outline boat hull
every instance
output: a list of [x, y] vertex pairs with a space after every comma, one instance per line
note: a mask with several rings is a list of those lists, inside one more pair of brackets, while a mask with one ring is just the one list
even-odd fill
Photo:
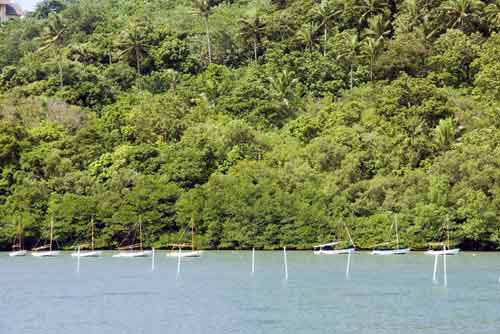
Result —
[[17, 251], [13, 251], [9, 253], [9, 256], [12, 257], [20, 256], [24, 256], [28, 253], [27, 252], [26, 250], [21, 250]]
[[70, 255], [73, 257], [99, 257], [102, 255], [102, 251], [82, 251], [80, 252], [75, 252]]
[[60, 253], [60, 251], [40, 251], [36, 252], [32, 252], [31, 255], [35, 257], [54, 257], [59, 255]]
[[429, 250], [424, 253], [427, 255], [457, 255], [460, 251], [461, 250], [457, 248], [455, 249], [437, 250]]
[[373, 255], [387, 256], [388, 255], [405, 255], [411, 252], [410, 248], [405, 248], [407, 249], [402, 249], [384, 250], [374, 250], [370, 253]]
[[176, 251], [178, 252], [170, 252], [165, 255], [168, 257], [177, 257], [190, 258], [194, 258], [201, 257], [202, 251], [190, 251], [180, 252]]
[[152, 251], [133, 251], [129, 252], [121, 252], [113, 255], [112, 257], [117, 258], [131, 258], [144, 257], [148, 257], [152, 256]]
[[355, 248], [350, 248], [346, 249], [330, 250], [318, 250], [313, 252], [315, 256], [316, 255], [338, 255], [354, 253], [356, 252]]

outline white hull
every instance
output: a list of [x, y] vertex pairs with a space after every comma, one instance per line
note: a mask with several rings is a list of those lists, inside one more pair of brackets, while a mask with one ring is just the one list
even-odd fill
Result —
[[9, 253], [10, 258], [11, 257], [20, 256], [24, 256], [28, 253], [27, 252], [26, 250], [21, 250], [17, 251], [13, 251]]
[[318, 250], [313, 252], [315, 256], [316, 255], [340, 255], [344, 254], [355, 253], [356, 252], [355, 248], [346, 248], [348, 249], [329, 250]]
[[460, 251], [461, 250], [457, 248], [455, 249], [437, 250], [429, 250], [424, 253], [427, 255], [457, 255]]
[[36, 252], [32, 252], [31, 255], [35, 257], [51, 257], [58, 256], [60, 253], [60, 251], [40, 251]]
[[80, 253], [76, 252], [72, 253], [71, 256], [74, 257], [99, 257], [102, 255], [102, 251], [81, 251]]
[[192, 257], [190, 258], [196, 257], [200, 257], [202, 253], [202, 251], [186, 251], [182, 252], [174, 251], [175, 252], [170, 252], [165, 255], [168, 257]]
[[152, 251], [148, 251], [137, 251], [121, 252], [117, 253], [119, 254], [115, 254], [111, 257], [118, 258], [129, 258], [144, 257], [148, 257], [152, 256]]
[[402, 249], [384, 250], [374, 250], [370, 253], [373, 255], [380, 255], [384, 256], [389, 255], [404, 255], [409, 253], [410, 252], [410, 248], [405, 248], [407, 249]]

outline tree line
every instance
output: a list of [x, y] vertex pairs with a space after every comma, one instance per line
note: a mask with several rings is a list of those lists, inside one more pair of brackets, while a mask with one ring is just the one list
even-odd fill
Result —
[[94, 219], [97, 247], [112, 248], [136, 239], [138, 221], [144, 226], [146, 244], [162, 247], [190, 239], [190, 229], [195, 225], [198, 247], [216, 249], [289, 247], [304, 249], [321, 242], [344, 238], [340, 222], [347, 224], [358, 247], [367, 249], [383, 242], [393, 242], [388, 230], [397, 217], [401, 242], [417, 249], [446, 239], [446, 225], [452, 243], [465, 249], [498, 249], [500, 241], [500, 0], [159, 0], [137, 1], [45, 0], [23, 19], [0, 24], [0, 249], [9, 249], [20, 224], [28, 248], [49, 235], [49, 222], [54, 219], [54, 233], [61, 247], [72, 248], [75, 242], [88, 239], [88, 223]]

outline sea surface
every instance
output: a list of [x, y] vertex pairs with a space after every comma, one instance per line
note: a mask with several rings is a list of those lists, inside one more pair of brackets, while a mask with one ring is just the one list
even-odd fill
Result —
[[104, 253], [103, 258], [81, 259], [80, 272], [76, 273], [77, 261], [66, 253], [56, 258], [8, 257], [7, 253], [0, 253], [0, 333], [11, 334], [93, 334], [141, 334], [174, 333], [178, 334], [217, 333], [267, 334], [292, 333], [351, 333], [364, 334], [393, 333], [463, 333], [500, 333], [500, 253], [466, 253], [447, 257], [447, 287], [443, 287], [443, 265], [441, 256], [438, 268], [439, 283], [432, 282], [434, 258], [417, 252], [409, 255], [379, 257], [360, 252], [351, 257], [349, 279], [346, 279], [347, 256], [315, 256], [310, 252], [287, 252], [289, 279], [285, 278], [282, 252], [255, 252], [255, 274], [251, 274], [251, 252], [205, 252], [199, 259], [182, 259], [180, 273], [177, 277], [177, 259], [165, 257], [165, 253], [156, 252], [154, 272], [151, 267], [151, 258], [111, 258], [111, 253]]

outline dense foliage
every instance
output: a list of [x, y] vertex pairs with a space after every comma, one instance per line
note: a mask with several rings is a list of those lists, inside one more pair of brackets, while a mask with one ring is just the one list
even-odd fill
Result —
[[451, 241], [467, 249], [496, 249], [500, 247], [500, 0], [147, 0], [68, 1], [46, 0], [26, 18], [0, 25], [0, 248], [9, 249], [18, 224], [22, 223], [27, 247], [47, 237], [49, 221], [54, 218], [57, 241], [67, 247], [88, 238], [88, 223], [94, 216], [98, 246], [106, 248], [133, 241], [138, 221], [143, 223], [147, 243], [161, 246], [189, 239], [190, 226], [195, 223], [200, 248], [270, 248], [282, 245], [299, 248], [345, 236], [339, 221], [346, 222], [358, 247], [366, 248], [395, 238], [389, 236], [390, 225], [397, 216], [402, 243], [418, 248], [445, 238], [443, 226], [449, 225]]

